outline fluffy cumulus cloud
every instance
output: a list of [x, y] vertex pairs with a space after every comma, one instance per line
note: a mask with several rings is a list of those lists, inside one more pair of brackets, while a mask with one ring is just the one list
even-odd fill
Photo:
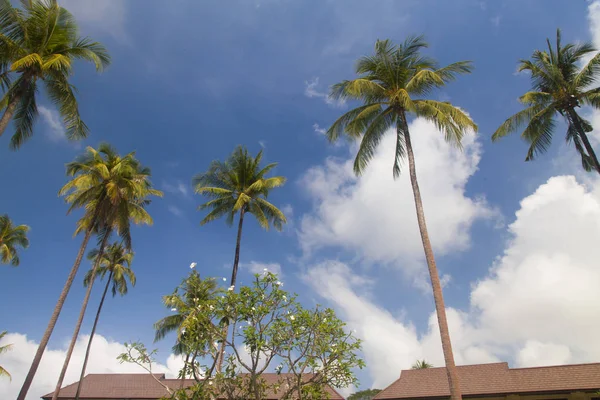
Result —
[[[596, 339], [600, 328], [600, 292], [598, 288], [600, 277], [597, 261], [600, 257], [600, 248], [596, 243], [600, 233], [600, 181], [584, 186], [572, 176], [558, 176], [550, 179], [522, 201], [513, 223], [508, 226], [509, 239], [503, 253], [492, 265], [487, 275], [472, 286], [470, 308], [464, 311], [448, 309], [448, 316], [457, 364], [466, 364], [506, 360], [517, 366], [534, 366], [594, 361], [600, 359], [600, 342]], [[443, 365], [443, 361], [436, 317], [431, 315], [427, 332], [417, 333], [409, 321], [400, 320], [380, 306], [367, 294], [368, 279], [355, 275], [349, 267], [336, 261], [329, 261], [310, 268], [305, 280], [339, 310], [364, 341], [364, 352], [375, 386], [384, 386], [396, 378], [400, 369], [409, 367], [415, 359], [424, 358], [437, 365]]]
[[281, 277], [282, 273], [281, 265], [278, 263], [265, 263], [254, 261], [249, 262], [241, 264], [241, 267], [246, 269], [253, 274], [261, 274], [267, 271], [271, 273], [275, 274]]
[[[393, 264], [413, 273], [419, 268], [423, 259], [423, 252], [418, 229], [409, 177], [406, 171], [395, 181], [391, 175], [395, 148], [394, 135], [389, 134], [382, 141], [375, 156], [362, 177], [356, 178], [352, 169], [353, 159], [327, 159], [324, 165], [311, 168], [302, 179], [302, 184], [308, 191], [314, 202], [314, 211], [302, 217], [299, 229], [300, 242], [305, 252], [310, 253], [323, 247], [336, 246], [355, 251], [365, 260]], [[476, 170], [481, 154], [481, 148], [474, 134], [465, 135], [463, 152], [446, 143], [443, 136], [433, 124], [418, 118], [410, 124], [413, 140], [419, 180], [429, 230], [434, 250], [440, 255], [468, 248], [470, 243], [469, 230], [477, 219], [490, 217], [496, 215], [483, 198], [470, 198], [465, 193], [465, 186], [469, 178]]]
[[[18, 333], [9, 333], [0, 341], [0, 345], [13, 343], [13, 350], [2, 355], [1, 364], [12, 376], [12, 381], [5, 379], [0, 380], [0, 399], [15, 399], [28, 371], [38, 345], [39, 344]], [[87, 373], [147, 373], [141, 368], [133, 364], [121, 364], [116, 360], [117, 356], [125, 351], [124, 344], [108, 340], [100, 335], [96, 335], [93, 342], [87, 369]], [[46, 350], [32, 386], [26, 400], [38, 400], [42, 396], [54, 390], [62, 364], [63, 364], [68, 343], [66, 341], [60, 349], [50, 349]], [[85, 334], [78, 339], [63, 385], [70, 384], [78, 380], [89, 336]], [[153, 368], [153, 372], [164, 372], [170, 377], [176, 377], [179, 370], [184, 364], [180, 358], [170, 355], [165, 364], [158, 364]]]

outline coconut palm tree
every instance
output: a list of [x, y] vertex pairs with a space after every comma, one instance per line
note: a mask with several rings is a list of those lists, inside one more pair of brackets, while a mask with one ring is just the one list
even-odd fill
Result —
[[435, 89], [444, 86], [461, 74], [469, 73], [472, 69], [471, 62], [463, 61], [439, 68], [435, 61], [421, 54], [421, 50], [428, 46], [422, 37], [411, 37], [398, 46], [388, 40], [376, 41], [374, 55], [360, 58], [356, 66], [357, 78], [336, 84], [331, 88], [330, 97], [340, 100], [359, 100], [362, 104], [341, 116], [326, 132], [330, 141], [335, 141], [344, 134], [353, 139], [360, 139], [360, 145], [354, 163], [354, 171], [358, 176], [365, 170], [383, 136], [392, 131], [396, 137], [395, 156], [392, 173], [396, 178], [400, 173], [402, 160], [408, 158], [409, 173], [415, 202], [418, 224], [431, 280], [451, 394], [453, 400], [459, 400], [461, 396], [449, 333], [441, 285], [427, 228], [420, 191], [417, 179], [415, 160], [408, 123], [409, 115], [432, 121], [444, 135], [447, 141], [459, 147], [465, 132], [477, 129], [476, 125], [466, 113], [449, 103], [422, 98]]
[[[135, 274], [131, 268], [131, 264], [133, 257], [133, 252], [129, 251], [120, 243], [113, 243], [106, 248], [101, 256], [99, 249], [94, 249], [88, 253], [88, 259], [92, 261], [94, 266], [98, 260], [98, 266], [96, 271], [96, 275], [103, 279], [107, 273], [108, 277], [98, 308], [86, 350], [82, 369], [78, 383], [75, 398], [77, 400], [79, 399], [81, 389], [93, 340], [99, 319], [108, 289], [112, 286], [111, 291], [114, 298], [118, 294], [122, 296], [126, 295], [128, 291], [128, 279], [132, 287], [135, 286], [136, 280]], [[84, 286], [88, 287], [93, 279], [93, 268], [86, 275], [84, 279]]]
[[[12, 349], [12, 344], [5, 344], [7, 345], [0, 346], [0, 354], [6, 353]], [[1, 366], [0, 367], [0, 377], [5, 376], [11, 379], [11, 376], [9, 372]], [[7, 333], [6, 331], [2, 331], [4, 332], [0, 332], [0, 340], [2, 340]]]
[[13, 7], [10, 0], [0, 0], [0, 81], [6, 91], [0, 100], [0, 106], [4, 111], [0, 119], [0, 136], [4, 133], [10, 121], [14, 118], [15, 130], [10, 142], [11, 149], [18, 149], [33, 133], [33, 127], [38, 113], [37, 96], [41, 82], [49, 98], [57, 107], [65, 125], [67, 138], [76, 140], [86, 137], [89, 130], [80, 116], [74, 87], [69, 81], [75, 61], [80, 60], [94, 63], [99, 72], [110, 63], [110, 58], [104, 46], [88, 38], [79, 36], [76, 21], [68, 11], [58, 5], [57, 0], [21, 0], [20, 7]]
[[425, 360], [424, 359], [422, 360], [417, 360], [411, 367], [411, 369], [424, 369], [433, 368], [433, 365], [429, 363]]
[[[52, 400], [56, 400], [72, 355], [84, 317], [91, 293], [97, 270], [103, 258], [103, 253], [113, 230], [121, 237], [125, 246], [130, 251], [132, 247], [130, 229], [130, 223], [152, 225], [152, 219], [144, 207], [150, 203], [149, 196], [162, 196], [162, 192], [153, 189], [150, 179], [150, 169], [142, 166], [136, 158], [133, 152], [121, 157], [111, 145], [101, 144], [98, 151], [88, 147], [87, 152], [77, 160], [66, 167], [76, 177], [61, 189], [63, 194], [68, 192], [67, 201], [72, 200], [74, 205], [80, 200], [84, 205], [89, 200], [93, 205], [96, 198], [89, 191], [96, 192], [96, 196], [104, 196], [102, 202], [96, 202], [103, 209], [103, 218], [97, 220], [93, 226], [100, 239], [99, 252], [96, 258], [75, 328]], [[114, 181], [104, 186], [104, 182], [90, 182], [87, 175], [91, 168], [97, 167], [99, 163], [104, 169], [100, 172], [106, 175], [106, 171], [114, 176]], [[80, 223], [85, 227], [93, 223], [85, 214]]]
[[[55, 307], [49, 323], [43, 336], [17, 400], [25, 400], [28, 391], [50, 337], [82, 260], [86, 248], [92, 234], [99, 233], [105, 246], [112, 229], [121, 236], [126, 247], [131, 249], [130, 222], [139, 223], [151, 223], [151, 218], [144, 208], [150, 202], [147, 197], [153, 195], [162, 196], [162, 192], [152, 189], [149, 169], [141, 166], [133, 152], [121, 157], [109, 144], [100, 144], [97, 150], [87, 146], [85, 153], [67, 165], [67, 175], [73, 178], [58, 191], [70, 205], [68, 212], [84, 207], [84, 213], [78, 223], [74, 234], [84, 233], [84, 238], [72, 268]], [[88, 292], [85, 298], [89, 298]]]
[[[525, 161], [533, 160], [537, 155], [546, 151], [550, 145], [556, 124], [555, 116], [562, 116], [567, 124], [566, 141], [574, 145], [581, 158], [583, 168], [587, 171], [595, 171], [600, 174], [600, 164], [587, 135], [593, 129], [590, 123], [579, 115], [577, 109], [584, 105], [600, 108], [600, 87], [593, 87], [600, 78], [600, 55], [591, 43], [561, 45], [561, 31], [557, 30], [555, 48], [547, 38], [547, 51], [535, 50], [530, 60], [521, 60], [518, 70], [530, 72], [532, 90], [520, 97], [520, 101], [526, 108], [506, 120], [492, 136], [492, 140], [496, 141], [525, 125], [521, 137], [530, 144]], [[582, 60], [594, 54], [584, 66], [580, 67]]]
[[283, 213], [276, 207], [266, 200], [272, 189], [280, 187], [287, 181], [283, 176], [265, 177], [278, 163], [272, 163], [261, 168], [262, 150], [255, 157], [251, 156], [245, 147], [238, 146], [225, 162], [217, 161], [212, 162], [208, 172], [196, 175], [193, 179], [193, 184], [196, 193], [204, 195], [212, 200], [199, 206], [199, 210], [211, 210], [201, 222], [201, 226], [224, 216], [228, 225], [232, 225], [235, 215], [239, 213], [237, 237], [234, 260], [230, 285], [235, 286], [238, 269], [243, 222], [246, 214], [252, 214], [263, 228], [268, 230], [271, 224], [279, 231], [287, 221]]
[[13, 266], [19, 266], [20, 260], [17, 251], [17, 247], [26, 248], [29, 246], [29, 241], [27, 237], [27, 233], [30, 228], [26, 225], [22, 225], [14, 226], [9, 216], [5, 214], [6, 215], [0, 215], [0, 262], [6, 264], [10, 263]]

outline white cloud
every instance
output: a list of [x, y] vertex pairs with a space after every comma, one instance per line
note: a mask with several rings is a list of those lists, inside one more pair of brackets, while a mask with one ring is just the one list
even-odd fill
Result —
[[168, 211], [172, 213], [174, 215], [178, 217], [182, 216], [183, 215], [183, 211], [181, 209], [174, 205], [169, 205], [168, 207]]
[[[411, 186], [406, 168], [397, 181], [393, 179], [392, 174], [395, 146], [395, 136], [390, 134], [383, 139], [374, 157], [361, 178], [356, 178], [352, 169], [355, 147], [350, 149], [351, 158], [342, 160], [333, 158], [327, 159], [324, 165], [311, 168], [304, 176], [301, 181], [314, 202], [314, 210], [302, 217], [299, 230], [300, 244], [307, 254], [324, 247], [338, 246], [357, 253], [365, 260], [393, 264], [414, 276], [422, 274], [423, 251], [418, 229]], [[418, 119], [410, 124], [420, 186], [429, 230], [434, 250], [440, 255], [467, 249], [470, 244], [469, 230], [476, 220], [497, 215], [486, 203], [483, 198], [468, 198], [465, 193], [465, 186], [470, 176], [476, 172], [481, 153], [480, 145], [473, 134], [466, 135], [463, 143], [464, 151], [460, 151], [446, 143], [443, 136], [431, 123]]]
[[162, 182], [162, 186], [163, 190], [170, 193], [179, 195], [184, 197], [188, 197], [189, 193], [189, 191], [188, 186], [184, 184], [181, 180], [176, 180], [178, 181], [170, 182], [164, 181]]
[[306, 97], [313, 98], [321, 98], [327, 104], [333, 107], [341, 108], [341, 107], [345, 106], [345, 101], [341, 100], [336, 100], [330, 97], [328, 93], [320, 91], [318, 88], [319, 86], [319, 79], [318, 77], [309, 81], [305, 81], [305, 88], [304, 93]]
[[[501, 360], [512, 362], [515, 366], [534, 366], [597, 361], [600, 357], [600, 342], [596, 339], [600, 328], [600, 292], [598, 288], [600, 277], [597, 261], [600, 257], [600, 248], [596, 243], [600, 233], [600, 182], [596, 181], [593, 186], [584, 186], [571, 176], [559, 176], [550, 179], [522, 201], [514, 222], [507, 228], [510, 238], [503, 253], [494, 263], [487, 276], [472, 285], [470, 309], [463, 311], [447, 308], [449, 323], [457, 364], [490, 362]], [[375, 386], [384, 386], [396, 378], [401, 368], [408, 368], [414, 360], [423, 358], [437, 365], [444, 365], [435, 313], [431, 315], [428, 329], [420, 336], [410, 322], [398, 319], [371, 299], [368, 280], [356, 274], [347, 266], [336, 261], [328, 261], [309, 269], [305, 279], [314, 290], [332, 303], [364, 341], [364, 353]]]
[[[10, 343], [14, 345], [13, 350], [2, 355], [0, 364], [12, 374], [12, 381], [5, 379], [0, 379], [0, 399], [12, 399], [16, 397], [21, 387], [37, 348], [39, 344], [18, 333], [9, 333], [0, 341], [0, 345]], [[146, 373], [143, 369], [133, 364], [120, 364], [115, 357], [125, 351], [123, 344], [108, 340], [100, 335], [95, 335], [87, 368], [87, 373]], [[66, 340], [60, 349], [46, 349], [39, 368], [27, 397], [27, 400], [38, 400], [42, 396], [54, 390], [65, 355], [68, 343]], [[83, 334], [78, 340], [64, 381], [64, 385], [70, 384], [78, 380], [89, 336]], [[180, 358], [170, 355], [167, 360], [166, 365], [158, 364], [153, 368], [153, 372], [165, 372], [171, 377], [176, 377], [183, 362]]]
[[313, 130], [317, 133], [321, 135], [325, 135], [327, 131], [325, 128], [321, 128], [319, 124], [318, 123], [314, 123], [316, 124], [313, 124]]
[[262, 274], [266, 270], [281, 277], [283, 275], [282, 272], [281, 265], [278, 263], [265, 263], [254, 261], [247, 263], [242, 263], [241, 266], [249, 270], [253, 274]]
[[75, 16], [78, 23], [85, 29], [82, 30], [108, 35], [124, 44], [130, 44], [130, 39], [125, 29], [126, 19], [126, 12], [125, 1], [121, 0], [104, 0], [100, 1], [96, 0], [59, 0], [60, 5], [68, 10]]
[[61, 120], [60, 114], [55, 109], [51, 109], [44, 106], [38, 106], [38, 111], [47, 126], [46, 135], [51, 141], [55, 142], [66, 141], [65, 130], [64, 126]]
[[596, 48], [600, 48], [600, 1], [594, 1], [589, 4], [588, 9], [588, 19], [590, 32], [592, 36], [592, 40]]

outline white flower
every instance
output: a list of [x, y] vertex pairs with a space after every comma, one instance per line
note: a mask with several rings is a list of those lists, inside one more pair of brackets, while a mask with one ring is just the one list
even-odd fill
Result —
[[256, 310], [255, 307], [252, 307], [251, 310], [254, 311]]
[[287, 301], [287, 298], [284, 294], [283, 299], [285, 301]]
[[181, 334], [185, 334], [186, 330], [184, 329], [182, 329]]
[[214, 309], [214, 306], [213, 305], [209, 305], [209, 309], [212, 310]]
[[276, 283], [277, 286], [281, 286], [284, 284], [282, 282], [278, 281]]
[[263, 271], [266, 272], [269, 270], [266, 268], [264, 268]]
[[222, 278], [224, 282], [225, 281], [228, 280], [224, 277]]
[[171, 311], [176, 312], [177, 312], [177, 308], [172, 308]]
[[194, 269], [195, 268], [197, 264], [196, 262], [192, 262], [190, 265], [190, 269]]
[[296, 318], [292, 315], [291, 314], [290, 318], [293, 322], [295, 319]]
[[211, 381], [209, 381], [209, 385], [212, 385], [214, 383]]
[[325, 318], [324, 317], [323, 322], [327, 322], [327, 318]]
[[234, 285], [233, 285], [229, 287], [228, 290], [229, 291], [233, 291], [234, 289]]

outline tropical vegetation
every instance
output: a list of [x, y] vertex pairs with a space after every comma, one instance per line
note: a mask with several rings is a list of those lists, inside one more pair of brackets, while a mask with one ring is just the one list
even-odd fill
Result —
[[64, 122], [66, 138], [73, 140], [85, 138], [90, 130], [81, 118], [74, 88], [70, 81], [74, 63], [79, 60], [93, 63], [99, 72], [110, 64], [110, 56], [103, 45], [88, 38], [79, 36], [77, 23], [71, 14], [55, 0], [22, 0], [19, 7], [14, 7], [9, 0], [0, 0], [0, 83], [5, 92], [0, 100], [0, 107], [3, 111], [0, 121], [0, 136], [5, 132], [11, 120], [14, 120], [15, 131], [10, 140], [10, 148], [17, 149], [33, 135], [33, 128], [38, 115], [37, 97], [42, 84], [51, 102], [56, 105]]
[[26, 225], [19, 225], [15, 226], [7, 214], [3, 215], [0, 215], [0, 262], [4, 264], [10, 264], [17, 267], [20, 263], [20, 259], [18, 255], [18, 247], [25, 249], [29, 247], [29, 241], [27, 237], [27, 233], [30, 228]]
[[[2, 354], [12, 350], [12, 344], [7, 344], [0, 346], [0, 354]], [[1, 366], [0, 367], [0, 377], [7, 377], [12, 380], [10, 373], [5, 369]], [[0, 340], [1, 340], [6, 336], [7, 332], [3, 331], [4, 332], [0, 332]]]
[[[600, 163], [587, 135], [594, 130], [591, 123], [580, 115], [582, 105], [600, 109], [600, 87], [594, 87], [600, 78], [600, 55], [591, 43], [561, 44], [561, 31], [557, 30], [554, 46], [547, 38], [547, 50], [535, 50], [530, 60], [521, 60], [518, 71], [529, 73], [531, 81], [531, 90], [518, 98], [525, 108], [506, 120], [493, 134], [492, 140], [495, 141], [525, 126], [521, 136], [530, 146], [527, 152], [526, 161], [533, 160], [537, 155], [546, 152], [550, 145], [556, 126], [556, 117], [561, 116], [567, 124], [566, 141], [574, 145], [581, 158], [582, 167], [587, 171], [594, 171], [600, 174]], [[586, 58], [590, 59], [580, 66]]]
[[425, 360], [424, 359], [422, 360], [417, 360], [411, 367], [411, 369], [424, 369], [433, 368], [433, 365], [429, 363]]
[[477, 131], [477, 126], [465, 112], [449, 103], [425, 98], [435, 89], [443, 87], [458, 76], [472, 71], [471, 61], [461, 61], [440, 68], [436, 61], [422, 54], [422, 50], [428, 46], [422, 36], [409, 38], [399, 45], [393, 44], [390, 40], [376, 41], [374, 54], [360, 58], [355, 67], [357, 78], [340, 82], [332, 87], [330, 96], [335, 100], [357, 100], [363, 104], [347, 112], [337, 119], [327, 131], [328, 139], [333, 142], [344, 135], [354, 140], [361, 140], [354, 163], [354, 172], [358, 175], [362, 174], [373, 156], [384, 135], [393, 132], [396, 140], [393, 172], [394, 178], [400, 174], [402, 162], [408, 158], [409, 173], [416, 209], [417, 219], [431, 281], [452, 400], [458, 400], [462, 397], [451, 344], [441, 284], [427, 228], [421, 196], [417, 178], [415, 158], [409, 128], [409, 116], [419, 117], [433, 122], [451, 144], [459, 148], [464, 134]]

